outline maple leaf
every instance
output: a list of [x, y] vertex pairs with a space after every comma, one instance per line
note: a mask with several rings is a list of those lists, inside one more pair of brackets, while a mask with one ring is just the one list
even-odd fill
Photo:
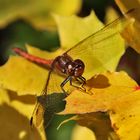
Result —
[[127, 75], [126, 73], [122, 72], [118, 72], [112, 73], [108, 72], [106, 73], [97, 75], [92, 78], [87, 83], [87, 90], [93, 93], [92, 95], [86, 94], [82, 92], [77, 90], [72, 92], [66, 99], [66, 107], [64, 111], [59, 114], [76, 114], [79, 116], [74, 120], [77, 120], [79, 124], [83, 125], [88, 127], [94, 131], [97, 138], [106, 140], [108, 137], [112, 137], [112, 132], [113, 134], [114, 132], [113, 137], [125, 140], [125, 139], [136, 140], [139, 138], [139, 130], [140, 128], [139, 121], [140, 123], [139, 116], [140, 113], [138, 107], [139, 109], [140, 99], [139, 101], [140, 95], [140, 91], [136, 82]]

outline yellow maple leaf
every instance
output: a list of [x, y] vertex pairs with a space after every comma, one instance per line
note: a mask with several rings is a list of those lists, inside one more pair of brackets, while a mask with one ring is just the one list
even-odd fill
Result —
[[[60, 38], [61, 43], [61, 47], [68, 49], [69, 48], [73, 46], [85, 38], [97, 31], [104, 27], [103, 23], [98, 19], [93, 11], [92, 11], [89, 16], [88, 16], [84, 18], [79, 17], [75, 15], [69, 16], [69, 17], [57, 15], [54, 15], [55, 20], [57, 24]], [[72, 30], [73, 29], [75, 30]]]
[[108, 72], [106, 73], [97, 75], [87, 82], [87, 90], [88, 90], [93, 93], [93, 95], [85, 94], [84, 92], [78, 91], [78, 90], [71, 93], [66, 99], [66, 107], [64, 111], [59, 114], [76, 114], [80, 115], [76, 119], [79, 123], [80, 124], [88, 127], [94, 131], [96, 136], [99, 137], [106, 139], [109, 137], [112, 137], [112, 133], [114, 132], [113, 137], [122, 139], [123, 140], [137, 140], [139, 137], [139, 132], [140, 128], [139, 121], [140, 123], [139, 116], [140, 113], [138, 108], [140, 103], [140, 91], [136, 82], [131, 79], [127, 74], [123, 72], [117, 73], [118, 72], [112, 73]]

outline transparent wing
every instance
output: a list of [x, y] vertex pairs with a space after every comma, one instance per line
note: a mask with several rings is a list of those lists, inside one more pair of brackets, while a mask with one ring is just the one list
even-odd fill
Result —
[[43, 105], [39, 102], [37, 101], [34, 108], [30, 121], [30, 125], [32, 126], [35, 125], [36, 127], [40, 127], [40, 129], [43, 125], [43, 121], [44, 111], [45, 111]]
[[[41, 94], [41, 96], [38, 96], [37, 99], [38, 99], [34, 109], [33, 114], [31, 120], [31, 125], [33, 124], [38, 127], [42, 127], [44, 123], [44, 113], [47, 107], [46, 104], [47, 95], [50, 94], [54, 93], [58, 93], [58, 94], [63, 92], [60, 86], [60, 85], [64, 80], [66, 77], [65, 75], [59, 74], [53, 69], [50, 69], [44, 88]], [[71, 88], [69, 88], [69, 84], [68, 83], [65, 85], [65, 89], [67, 92], [67, 90]], [[46, 124], [48, 123], [47, 121]]]
[[[95, 32], [89, 36], [79, 42], [74, 46], [67, 50], [66, 53], [67, 53], [79, 47], [79, 45], [83, 43], [87, 40], [95, 38], [92, 42], [95, 44], [96, 44], [101, 41], [103, 41], [103, 40], [112, 36], [114, 35], [112, 34], [117, 34], [119, 32], [123, 29], [124, 29], [124, 26], [126, 26], [127, 22], [126, 23], [127, 19], [123, 16], [122, 16], [118, 18], [109, 23], [105, 26], [96, 32]], [[123, 15], [125, 15], [125, 16], [133, 13], [136, 9], [131, 9]], [[111, 28], [115, 29], [110, 35], [109, 33], [110, 31], [109, 30], [113, 29]], [[82, 50], [84, 49], [85, 51], [84, 47]]]
[[[124, 42], [119, 33], [123, 30], [126, 25], [130, 23], [124, 18], [126, 17], [120, 17], [97, 32], [88, 37], [80, 42], [76, 45], [67, 51], [65, 52], [69, 55], [74, 59], [81, 59], [85, 64], [85, 71], [83, 76], [88, 79], [95, 74], [107, 70], [113, 71], [118, 62], [119, 59], [122, 55], [124, 51]], [[133, 10], [132, 10], [127, 13], [133, 12]]]

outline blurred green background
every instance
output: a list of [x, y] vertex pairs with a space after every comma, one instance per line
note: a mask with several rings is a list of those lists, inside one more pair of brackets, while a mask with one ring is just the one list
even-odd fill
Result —
[[[21, 18], [17, 18], [17, 19], [12, 21], [4, 27], [0, 29], [0, 65], [2, 65], [7, 61], [10, 54], [14, 54], [11, 49], [14, 47], [17, 47], [24, 48], [24, 47], [26, 43], [44, 50], [51, 51], [56, 50], [60, 45], [60, 43], [58, 34], [57, 29], [51, 29], [51, 30], [47, 28], [45, 29], [38, 29], [31, 25], [28, 21]], [[95, 12], [96, 13], [100, 20], [104, 21], [105, 13], [107, 7], [111, 6], [114, 8], [119, 12], [119, 10], [113, 0], [82, 0], [82, 5], [80, 9], [77, 13], [78, 16], [84, 17], [88, 15], [93, 8]], [[72, 128], [76, 125], [74, 122], [70, 122], [64, 125], [58, 130], [56, 130], [56, 126], [58, 126], [62, 120], [63, 120], [69, 117], [70, 116], [60, 116], [56, 115], [51, 123], [47, 129], [47, 134], [48, 140], [70, 140]], [[140, 59], [138, 54], [133, 50], [129, 48], [126, 52], [124, 56], [123, 56], [117, 69], [120, 70], [124, 70], [128, 72], [139, 84], [140, 82], [140, 74], [139, 63]], [[0, 2], [0, 3], [2, 7], [2, 3]], [[137, 63], [132, 63], [135, 61]]]

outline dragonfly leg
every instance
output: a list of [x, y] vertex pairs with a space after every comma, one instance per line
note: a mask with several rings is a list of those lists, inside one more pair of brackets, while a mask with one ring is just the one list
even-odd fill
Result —
[[81, 90], [86, 91], [85, 87], [84, 86], [86, 83], [86, 79], [83, 77], [81, 76], [75, 79], [81, 84], [81, 87], [79, 87]]
[[68, 76], [61, 84], [60, 86], [63, 92], [66, 93], [65, 89], [64, 88], [65, 84], [69, 81], [70, 81], [70, 85], [78, 89], [82, 89], [81, 90], [86, 92], [86, 88], [85, 90], [84, 85], [86, 83], [86, 79], [83, 77], [82, 76], [75, 79], [81, 84], [81, 87], [74, 85], [72, 81], [72, 76]]
[[86, 79], [82, 76], [81, 76], [78, 78], [82, 81], [82, 85], [80, 85], [84, 88], [83, 86], [86, 84]]
[[[86, 89], [83, 86], [86, 83], [86, 81], [84, 77], [83, 78], [80, 78], [80, 77], [76, 78], [77, 81], [81, 84], [82, 84], [81, 87], [75, 85], [73, 85], [73, 83], [72, 83], [72, 78], [70, 79], [70, 85], [78, 89], [80, 89], [86, 91]], [[78, 79], [79, 78], [79, 79]], [[81, 88], [82, 87], [82, 88]]]
[[70, 76], [68, 76], [61, 84], [60, 86], [63, 92], [66, 93], [65, 89], [64, 88], [64, 87], [67, 82], [72, 80], [72, 77]]
[[[70, 80], [70, 86], [72, 86], [76, 88], [79, 88], [79, 86], [74, 85], [72, 82], [72, 77]], [[79, 82], [77, 79], [76, 80]]]
[[82, 88], [81, 89], [85, 91], [87, 94], [92, 95], [94, 94], [90, 91], [87, 91], [85, 87], [84, 86], [86, 83], [86, 79], [85, 78], [81, 76], [81, 78], [80, 76], [78, 80], [81, 80], [82, 84], [81, 82], [81, 86]]

